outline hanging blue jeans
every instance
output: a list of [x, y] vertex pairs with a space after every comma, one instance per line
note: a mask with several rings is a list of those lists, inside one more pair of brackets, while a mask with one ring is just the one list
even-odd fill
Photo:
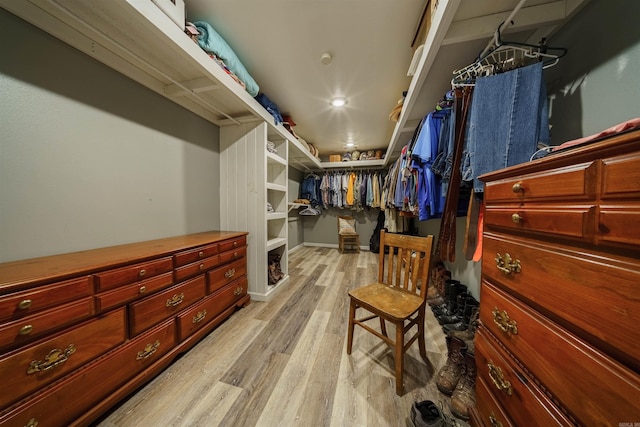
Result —
[[527, 162], [536, 151], [539, 141], [548, 144], [549, 140], [548, 115], [548, 108], [545, 85], [542, 74], [542, 62], [531, 65], [500, 74], [478, 78], [475, 85], [469, 120], [466, 145], [462, 166], [462, 180], [473, 181], [474, 192], [483, 192], [483, 183], [476, 178], [480, 175], [509, 166]]

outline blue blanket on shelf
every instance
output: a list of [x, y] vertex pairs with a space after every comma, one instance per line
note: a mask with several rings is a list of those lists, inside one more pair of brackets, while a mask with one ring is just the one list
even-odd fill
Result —
[[255, 81], [251, 76], [235, 53], [222, 37], [216, 32], [210, 24], [204, 21], [197, 21], [192, 23], [197, 27], [200, 34], [198, 36], [198, 43], [202, 49], [210, 53], [214, 54], [225, 62], [226, 66], [245, 84], [247, 92], [254, 98], [259, 92], [259, 87]]

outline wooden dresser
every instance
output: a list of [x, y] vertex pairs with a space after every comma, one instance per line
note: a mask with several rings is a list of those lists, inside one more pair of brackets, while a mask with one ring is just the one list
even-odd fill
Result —
[[477, 406], [471, 413], [474, 426], [547, 426], [558, 425], [613, 426], [640, 425], [640, 131], [633, 131], [584, 146], [555, 153], [546, 158], [483, 175], [485, 198], [480, 323], [474, 344], [478, 373], [476, 386]]
[[246, 233], [213, 231], [144, 242], [0, 264], [0, 403], [0, 425], [21, 427], [87, 425], [124, 397], [159, 373], [178, 355], [186, 351], [241, 306], [248, 304], [246, 268]]

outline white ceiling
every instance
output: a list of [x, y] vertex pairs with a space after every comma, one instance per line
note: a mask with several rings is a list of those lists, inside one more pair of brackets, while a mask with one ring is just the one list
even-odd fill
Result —
[[[293, 130], [301, 137], [317, 146], [322, 157], [346, 151], [343, 145], [352, 138], [359, 150], [387, 149], [396, 123], [389, 121], [389, 114], [411, 82], [407, 74], [412, 55], [412, 43], [426, 0], [186, 0], [188, 21], [205, 20], [215, 28], [235, 51], [264, 93], [277, 105], [282, 113], [290, 114], [297, 125]], [[419, 117], [432, 109], [447, 89], [452, 70], [469, 64], [486, 43], [497, 26], [518, 5], [518, 0], [449, 0], [460, 4], [433, 67], [433, 71], [422, 85], [412, 115]], [[536, 29], [558, 22], [573, 13], [582, 0], [529, 0], [518, 15], [520, 31], [529, 29], [529, 35]], [[346, 107], [337, 110], [329, 105], [330, 98], [344, 95], [348, 100]], [[324, 66], [319, 59], [325, 51], [332, 55], [334, 61]], [[439, 0], [440, 6], [448, 0]]]

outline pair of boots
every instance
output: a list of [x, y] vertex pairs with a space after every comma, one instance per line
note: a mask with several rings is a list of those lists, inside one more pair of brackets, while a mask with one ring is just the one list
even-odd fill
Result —
[[447, 270], [442, 261], [436, 261], [436, 263], [432, 266], [427, 294], [427, 303], [431, 306], [439, 306], [445, 302], [444, 296], [445, 294], [445, 284], [446, 280], [451, 279], [451, 272]]
[[472, 346], [468, 346], [466, 342], [462, 339], [457, 337], [446, 336], [448, 350], [447, 361], [437, 374], [436, 384], [439, 390], [446, 395], [451, 397], [451, 412], [456, 417], [465, 420], [469, 420], [469, 408], [475, 406], [476, 399], [475, 392], [475, 387], [477, 370]]

